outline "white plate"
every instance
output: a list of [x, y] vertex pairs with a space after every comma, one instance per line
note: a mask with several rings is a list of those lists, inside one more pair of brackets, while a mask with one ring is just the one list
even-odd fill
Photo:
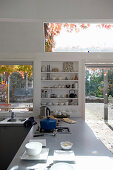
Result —
[[46, 147], [46, 139], [30, 139], [29, 143], [30, 142], [38, 142], [42, 143], [42, 146], [45, 147]]
[[64, 162], [60, 163], [57, 163], [53, 165], [50, 169], [51, 170], [64, 170], [62, 169], [67, 170], [74, 170], [74, 169], [70, 164], [66, 163], [62, 163]]
[[64, 151], [60, 150], [56, 150], [55, 149], [54, 154], [53, 160], [56, 161], [62, 161], [71, 162], [75, 162], [75, 155], [73, 151]]
[[46, 161], [48, 157], [49, 149], [50, 148], [42, 148], [42, 150], [40, 154], [35, 156], [31, 156], [26, 153], [26, 150], [20, 158], [22, 160], [41, 160], [39, 161], [43, 160], [41, 161]]

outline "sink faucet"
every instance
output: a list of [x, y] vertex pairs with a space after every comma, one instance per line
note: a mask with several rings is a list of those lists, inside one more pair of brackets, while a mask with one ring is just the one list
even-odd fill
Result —
[[8, 111], [11, 112], [11, 119], [14, 119], [15, 115], [15, 114], [12, 110]]

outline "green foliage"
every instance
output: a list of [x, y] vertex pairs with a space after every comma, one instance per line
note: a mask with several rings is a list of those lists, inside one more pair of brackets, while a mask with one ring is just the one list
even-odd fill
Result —
[[21, 74], [17, 72], [15, 72], [11, 74], [10, 79], [10, 85], [15, 87], [19, 85], [23, 79], [22, 78]]
[[[100, 68], [96, 69], [92, 72], [90, 71], [92, 70], [86, 70], [86, 96], [91, 95], [102, 98], [105, 96], [103, 96], [104, 82], [104, 69], [98, 69]], [[110, 94], [113, 98], [113, 69], [111, 68], [109, 68], [108, 71], [108, 97]]]
[[102, 72], [98, 72], [98, 70], [92, 73], [90, 70], [86, 70], [86, 97], [88, 95], [92, 95], [98, 97], [100, 96], [103, 97], [103, 79], [104, 73], [103, 75], [103, 70], [100, 71]]

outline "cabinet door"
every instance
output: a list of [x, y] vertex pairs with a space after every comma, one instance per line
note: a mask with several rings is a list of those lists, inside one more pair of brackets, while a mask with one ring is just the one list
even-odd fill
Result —
[[5, 127], [1, 126], [0, 129], [0, 169], [6, 170], [12, 160], [19, 148], [29, 131], [30, 129], [31, 128], [19, 127]]

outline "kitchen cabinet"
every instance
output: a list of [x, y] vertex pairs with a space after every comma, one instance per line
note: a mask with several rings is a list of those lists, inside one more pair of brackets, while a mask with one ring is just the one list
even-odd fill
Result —
[[0, 126], [0, 170], [6, 170], [8, 166], [12, 160], [15, 155], [17, 151], [21, 145], [23, 141], [28, 133], [30, 129], [31, 128], [26, 128], [23, 126]]
[[68, 61], [69, 62], [61, 61], [42, 61], [41, 64], [41, 106], [46, 106], [50, 107], [53, 112], [66, 111], [70, 111], [71, 110], [77, 106], [78, 106], [79, 90], [79, 62], [77, 61], [72, 61], [74, 62]]

